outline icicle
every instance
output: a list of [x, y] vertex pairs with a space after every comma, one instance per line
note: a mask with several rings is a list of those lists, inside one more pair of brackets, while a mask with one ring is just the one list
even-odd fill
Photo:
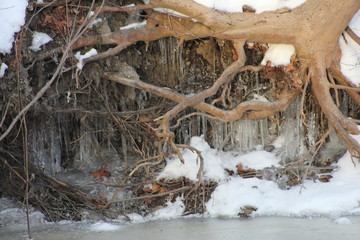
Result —
[[282, 160], [286, 162], [290, 161], [295, 161], [306, 152], [305, 139], [304, 135], [299, 111], [298, 112], [300, 102], [300, 98], [297, 98], [288, 108], [285, 113], [285, 120], [282, 125], [280, 132], [284, 139], [286, 139], [286, 143], [282, 147], [282, 149], [280, 153]]

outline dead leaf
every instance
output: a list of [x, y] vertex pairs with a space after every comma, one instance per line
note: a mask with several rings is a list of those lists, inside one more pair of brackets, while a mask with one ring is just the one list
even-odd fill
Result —
[[100, 168], [99, 170], [91, 174], [90, 176], [96, 178], [96, 179], [100, 179], [104, 177], [108, 177], [111, 176], [111, 173], [107, 170], [103, 168]]
[[106, 201], [107, 201], [107, 199], [104, 194], [103, 194], [100, 192], [98, 192], [99, 197], [103, 200]]
[[285, 69], [286, 72], [291, 72], [296, 70], [297, 68], [291, 63], [287, 65]]
[[158, 192], [161, 187], [159, 184], [155, 183], [153, 183], [152, 186], [151, 190], [153, 194], [154, 193], [157, 192], [157, 190]]

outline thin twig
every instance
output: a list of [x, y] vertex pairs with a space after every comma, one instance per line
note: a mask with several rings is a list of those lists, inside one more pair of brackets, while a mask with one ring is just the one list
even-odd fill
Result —
[[24, 165], [25, 180], [26, 180], [24, 196], [26, 211], [27, 232], [29, 240], [30, 239], [32, 239], [31, 234], [30, 222], [29, 211], [29, 163], [28, 141], [28, 133], [26, 120], [26, 116], [24, 114], [23, 119], [23, 121], [22, 122], [24, 127], [22, 128], [24, 129], [23, 134], [23, 145], [24, 151], [23, 155], [24, 159]]

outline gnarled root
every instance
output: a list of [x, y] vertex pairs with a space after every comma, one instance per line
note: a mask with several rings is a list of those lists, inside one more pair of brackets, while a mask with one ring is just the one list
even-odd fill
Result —
[[329, 90], [331, 86], [327, 80], [326, 69], [315, 65], [312, 69], [312, 78], [311, 76], [312, 84], [312, 90], [323, 112], [326, 116], [329, 121], [334, 128], [337, 134], [344, 142], [348, 150], [352, 153], [356, 152], [360, 155], [360, 146], [358, 142], [350, 136], [350, 134], [359, 135], [360, 131], [355, 123], [352, 119], [345, 118], [338, 108], [335, 104], [330, 94]]

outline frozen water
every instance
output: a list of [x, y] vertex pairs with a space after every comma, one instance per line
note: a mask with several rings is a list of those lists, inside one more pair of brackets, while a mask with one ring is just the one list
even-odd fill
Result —
[[[359, 226], [360, 222], [360, 217], [347, 217], [354, 224], [337, 224], [336, 220], [328, 218], [291, 218], [269, 217], [264, 217], [260, 218], [236, 219], [205, 219], [201, 218], [189, 219], [182, 219], [167, 221], [155, 221], [137, 224], [130, 224], [110, 223], [106, 225], [102, 223], [97, 231], [93, 231], [94, 224], [87, 224], [81, 223], [73, 224], [69, 223], [60, 225], [56, 224], [33, 229], [33, 237], [37, 240], [66, 240], [70, 239], [85, 240], [116, 240], [120, 239], [143, 240], [181, 240], [186, 239], [209, 240], [228, 239], [277, 240], [286, 240], [290, 239], [295, 240], [313, 239], [320, 240], [351, 240], [358, 239], [360, 232]], [[25, 229], [0, 229], [0, 238], [6, 240], [23, 240], [26, 236]], [[105, 228], [106, 226], [110, 226], [111, 230]]]

